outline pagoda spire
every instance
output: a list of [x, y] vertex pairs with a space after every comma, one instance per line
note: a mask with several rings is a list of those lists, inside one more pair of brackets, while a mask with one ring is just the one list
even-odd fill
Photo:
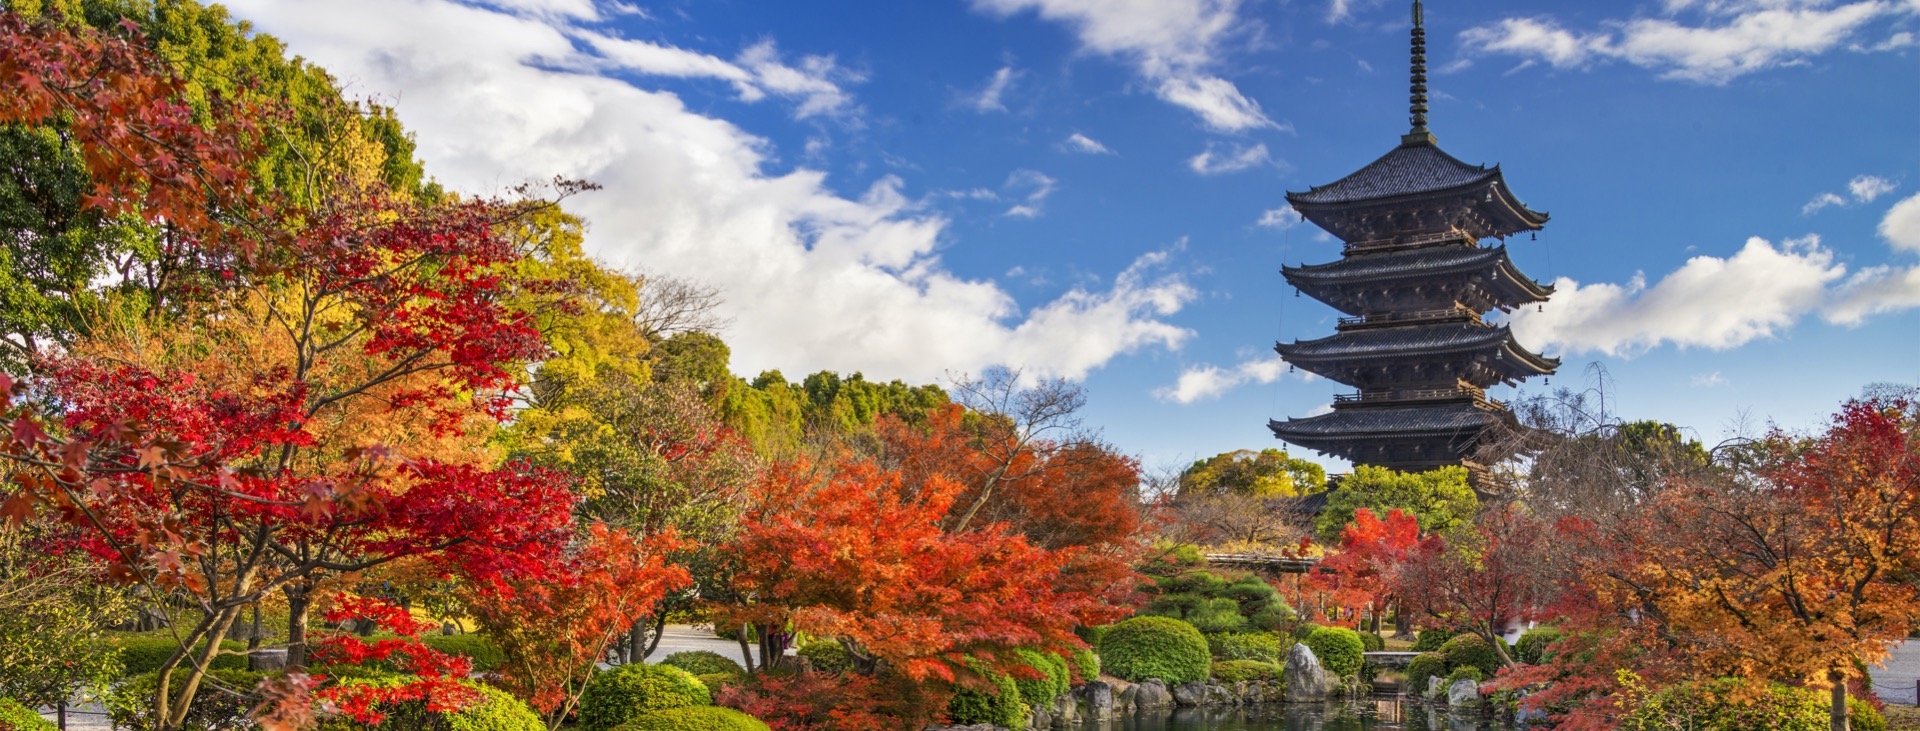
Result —
[[1425, 45], [1424, 14], [1422, 0], [1414, 0], [1412, 8], [1413, 23], [1411, 33], [1411, 71], [1410, 102], [1411, 132], [1403, 137], [1403, 145], [1433, 145], [1437, 141], [1427, 128], [1428, 105]]

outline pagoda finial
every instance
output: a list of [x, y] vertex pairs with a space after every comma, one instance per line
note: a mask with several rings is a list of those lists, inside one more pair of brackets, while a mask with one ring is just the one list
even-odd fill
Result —
[[1405, 145], [1434, 144], [1436, 140], [1427, 128], [1428, 99], [1427, 95], [1424, 17], [1422, 0], [1414, 0], [1412, 8], [1413, 23], [1411, 33], [1411, 101], [1410, 110], [1412, 130], [1402, 138]]

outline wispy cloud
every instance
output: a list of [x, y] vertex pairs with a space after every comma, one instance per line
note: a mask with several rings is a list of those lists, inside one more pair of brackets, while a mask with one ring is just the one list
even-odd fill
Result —
[[1283, 230], [1289, 229], [1299, 224], [1304, 220], [1299, 213], [1289, 206], [1281, 207], [1264, 211], [1261, 216], [1256, 222], [1258, 226]]
[[1249, 146], [1236, 144], [1224, 150], [1209, 142], [1207, 149], [1191, 158], [1187, 162], [1189, 168], [1200, 175], [1219, 175], [1247, 170], [1270, 162], [1269, 149], [1262, 143]]
[[1870, 175], [1859, 175], [1848, 182], [1848, 192], [1851, 198], [1832, 192], [1822, 192], [1803, 206], [1803, 215], [1811, 215], [1829, 207], [1871, 203], [1880, 197], [1897, 189], [1898, 183], [1878, 176]]
[[1035, 170], [1021, 169], [1012, 173], [1002, 188], [1017, 197], [1020, 202], [1008, 209], [1004, 215], [1025, 218], [1036, 218], [1041, 215], [1043, 203], [1054, 191], [1057, 183], [1055, 179]]
[[968, 98], [968, 104], [975, 110], [983, 113], [997, 111], [1007, 111], [1002, 98], [1011, 83], [1022, 74], [1011, 66], [1004, 66], [995, 72], [983, 89]]
[[1711, 373], [1693, 376], [1691, 380], [1692, 385], [1696, 387], [1711, 388], [1729, 385], [1729, 381], [1720, 372], [1716, 371]]
[[[1152, 395], [1163, 401], [1185, 404], [1216, 398], [1234, 388], [1249, 383], [1268, 384], [1287, 374], [1287, 364], [1277, 355], [1247, 360], [1229, 369], [1210, 364], [1204, 364], [1184, 369], [1173, 384], [1155, 390]], [[1296, 374], [1303, 380], [1313, 380], [1311, 374]]]
[[1085, 154], [1108, 155], [1114, 154], [1112, 150], [1102, 143], [1082, 133], [1075, 132], [1061, 143], [1062, 149], [1072, 152]]

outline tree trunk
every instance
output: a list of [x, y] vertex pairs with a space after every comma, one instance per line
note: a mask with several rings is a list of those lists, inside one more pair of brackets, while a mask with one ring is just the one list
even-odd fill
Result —
[[250, 652], [257, 649], [261, 642], [262, 620], [261, 611], [258, 601], [252, 607], [250, 634], [248, 641], [248, 648]]
[[286, 667], [289, 671], [305, 669], [307, 657], [307, 625], [311, 608], [311, 600], [308, 594], [308, 588], [301, 582], [287, 584], [285, 591], [289, 606]]
[[756, 665], [749, 641], [745, 638], [751, 625], [742, 625], [735, 636], [743, 656], [743, 664], [750, 674], [757, 673], [759, 669]]
[[1830, 710], [1830, 731], [1850, 731], [1850, 723], [1848, 715], [1848, 693], [1846, 677], [1843, 672], [1837, 670], [1829, 672], [1829, 679], [1832, 683], [1832, 704]]
[[642, 645], [645, 639], [645, 618], [635, 622], [628, 632], [628, 639], [623, 662], [629, 664], [640, 662], [644, 660], [644, 655], [641, 650]]
[[651, 638], [647, 643], [645, 649], [640, 654], [639, 660], [643, 661], [656, 650], [663, 636], [668, 617], [664, 611], [654, 617], [654, 625], [652, 629]]

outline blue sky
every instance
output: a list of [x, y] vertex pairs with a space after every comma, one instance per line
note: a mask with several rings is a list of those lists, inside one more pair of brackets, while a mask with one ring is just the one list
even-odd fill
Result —
[[[1283, 192], [1331, 182], [1388, 151], [1406, 129], [1407, 3], [1358, 0], [1155, 0], [667, 1], [238, 0], [229, 9], [340, 76], [352, 94], [389, 102], [418, 137], [430, 172], [454, 188], [480, 194], [559, 174], [605, 185], [570, 204], [591, 223], [589, 248], [618, 265], [681, 276], [722, 288], [737, 372], [777, 368], [791, 377], [824, 368], [925, 382], [1002, 363], [1085, 382], [1089, 423], [1155, 468], [1225, 451], [1274, 445], [1264, 421], [1322, 410], [1344, 386], [1287, 373], [1272, 360], [1272, 341], [1328, 335], [1337, 313], [1286, 288], [1279, 266], [1333, 260], [1339, 245], [1286, 210]], [[1554, 218], [1538, 239], [1511, 242], [1519, 266], [1562, 290], [1543, 310], [1515, 316], [1522, 342], [1566, 361], [1553, 386], [1585, 383], [1587, 363], [1604, 366], [1621, 416], [1673, 421], [1714, 442], [1734, 423], [1811, 428], [1869, 381], [1920, 382], [1920, 0], [1669, 0], [1643, 3], [1437, 2], [1427, 4], [1434, 132], [1455, 157], [1501, 165], [1518, 196]]]

